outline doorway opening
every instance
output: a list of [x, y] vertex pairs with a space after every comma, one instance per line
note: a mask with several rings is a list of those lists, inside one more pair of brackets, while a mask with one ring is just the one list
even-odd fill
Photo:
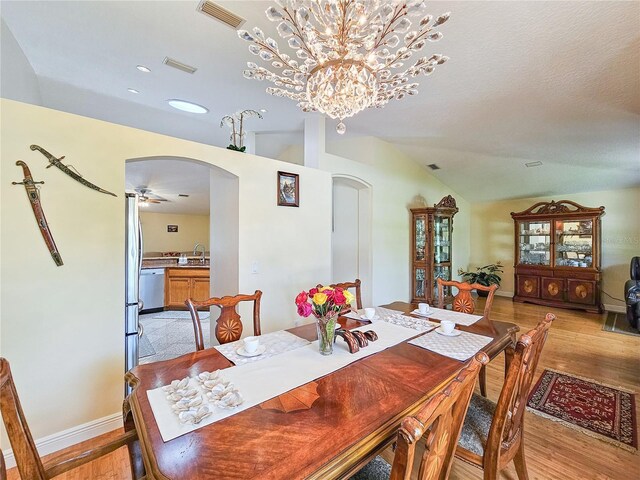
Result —
[[[139, 285], [140, 299], [145, 303], [137, 313], [142, 313], [135, 321], [129, 320], [125, 329], [126, 343], [137, 343], [137, 359], [128, 358], [125, 365], [129, 368], [138, 363], [147, 363], [170, 359], [195, 350], [194, 332], [190, 316], [185, 305], [186, 299], [204, 300], [213, 297], [238, 293], [238, 200], [239, 194], [238, 177], [224, 169], [196, 159], [171, 156], [128, 159], [125, 166], [126, 192], [138, 194], [139, 216], [143, 240]], [[210, 320], [209, 313], [202, 312], [200, 316], [206, 348], [211, 345]], [[128, 346], [126, 350], [131, 357], [134, 349]], [[128, 269], [136, 267], [128, 264]]]
[[333, 175], [332, 264], [332, 281], [336, 283], [354, 280], [358, 277], [362, 282], [362, 298], [364, 306], [373, 305], [372, 290], [372, 249], [371, 244], [372, 210], [371, 187], [368, 183], [356, 177], [345, 175]]

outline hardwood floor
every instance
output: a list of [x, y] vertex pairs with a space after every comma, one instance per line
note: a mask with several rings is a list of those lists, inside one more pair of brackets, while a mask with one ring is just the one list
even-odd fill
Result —
[[[492, 311], [492, 319], [516, 322], [524, 332], [532, 328], [549, 310], [558, 316], [551, 329], [550, 334], [541, 358], [536, 377], [546, 368], [551, 368], [640, 392], [640, 337], [601, 331], [605, 315], [515, 303], [508, 299], [496, 297]], [[623, 480], [640, 478], [640, 456], [638, 452], [632, 453], [528, 412], [525, 418], [525, 450], [530, 480], [590, 479], [597, 480]], [[61, 480], [90, 480], [131, 479], [126, 448], [122, 448], [113, 454], [57, 478]], [[504, 370], [502, 358], [497, 358], [487, 368], [488, 397], [496, 401], [501, 387]], [[450, 480], [470, 480], [483, 478], [481, 470], [455, 459]], [[501, 478], [513, 480], [517, 479], [514, 468], [511, 464], [503, 473]], [[9, 473], [8, 480], [19, 479], [17, 471], [13, 468]], [[640, 413], [640, 400], [636, 395], [636, 411]]]

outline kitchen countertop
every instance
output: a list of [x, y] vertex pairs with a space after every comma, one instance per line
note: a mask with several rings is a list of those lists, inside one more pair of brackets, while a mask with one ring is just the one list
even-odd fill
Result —
[[206, 263], [204, 265], [200, 263], [200, 259], [191, 259], [192, 264], [180, 265], [177, 262], [177, 258], [167, 258], [151, 259], [143, 258], [142, 269], [163, 268], [187, 268], [210, 269], [210, 262], [208, 258], [204, 258]]

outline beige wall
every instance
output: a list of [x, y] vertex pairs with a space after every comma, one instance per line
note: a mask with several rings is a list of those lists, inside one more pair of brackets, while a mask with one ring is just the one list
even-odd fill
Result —
[[[122, 403], [124, 354], [124, 214], [125, 160], [152, 157], [184, 157], [220, 167], [238, 178], [239, 197], [238, 208], [238, 282], [240, 291], [263, 290], [262, 325], [265, 332], [291, 327], [297, 318], [293, 299], [298, 292], [330, 276], [331, 222], [331, 177], [328, 173], [43, 108], [2, 99], [0, 106], [2, 127], [0, 135], [0, 266], [0, 354], [10, 359], [23, 406], [36, 439], [118, 412]], [[23, 187], [9, 184], [22, 179], [22, 170], [14, 164], [19, 158], [28, 162], [35, 179], [47, 181], [41, 188], [42, 204], [65, 265], [59, 267], [54, 264], [38, 231]], [[117, 198], [100, 194], [78, 184], [55, 168], [46, 169], [46, 159], [28, 148], [34, 142], [72, 163], [86, 178], [117, 194]], [[276, 171], [285, 170], [300, 174], [301, 190], [300, 209], [276, 206]], [[260, 274], [251, 274], [251, 261], [260, 261]]]
[[[588, 207], [605, 206], [605, 214], [602, 218], [602, 263], [603, 275], [602, 288], [608, 293], [618, 298], [623, 298], [623, 284], [629, 277], [629, 264], [632, 257], [640, 254], [640, 187], [610, 191], [590, 192], [552, 197], [531, 198], [474, 204], [472, 208], [471, 227], [471, 255], [469, 267], [473, 268], [500, 260], [506, 266], [501, 289], [502, 294], [512, 296], [514, 289], [513, 267], [515, 254], [514, 243], [514, 224], [509, 212], [523, 211], [539, 201], [562, 200], [569, 200]], [[624, 304], [603, 295], [602, 300], [605, 305], [622, 308]]]
[[[140, 215], [144, 238], [144, 252], [162, 252], [166, 251], [187, 252], [192, 251], [196, 243], [203, 244], [208, 252], [210, 250], [209, 233], [209, 215], [170, 214], [146, 212], [142, 211]], [[167, 232], [167, 225], [178, 225], [178, 232], [173, 233]]]
[[369, 136], [344, 140], [326, 145], [329, 152], [321, 157], [320, 168], [336, 175], [345, 175], [355, 177], [371, 185], [372, 205], [371, 211], [373, 303], [377, 305], [397, 300], [409, 300], [411, 296], [410, 258], [411, 240], [410, 235], [411, 221], [410, 208], [422, 206], [419, 201], [425, 201], [429, 207], [447, 195], [451, 195], [456, 199], [459, 210], [454, 219], [453, 270], [468, 263], [470, 251], [470, 205], [462, 196], [449, 188], [389, 143]]

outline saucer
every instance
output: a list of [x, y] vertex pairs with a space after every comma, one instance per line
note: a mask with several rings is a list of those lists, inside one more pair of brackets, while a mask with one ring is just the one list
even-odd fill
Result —
[[430, 309], [425, 313], [420, 312], [418, 309], [416, 309], [410, 313], [423, 317], [427, 317], [433, 313], [434, 313], [432, 309]]
[[253, 357], [261, 355], [266, 352], [266, 346], [264, 345], [259, 345], [254, 353], [247, 353], [243, 346], [239, 347], [236, 351], [237, 354], [244, 357]]
[[459, 330], [455, 330], [455, 329], [450, 333], [449, 334], [445, 333], [442, 329], [442, 327], [439, 327], [434, 330], [437, 332], [437, 333], [443, 335], [443, 336], [454, 337], [461, 335], [461, 331]]
[[371, 319], [368, 318], [363, 314], [364, 315], [360, 315], [360, 319], [364, 321], [372, 322], [376, 319], [377, 315], [373, 315], [375, 316]]

